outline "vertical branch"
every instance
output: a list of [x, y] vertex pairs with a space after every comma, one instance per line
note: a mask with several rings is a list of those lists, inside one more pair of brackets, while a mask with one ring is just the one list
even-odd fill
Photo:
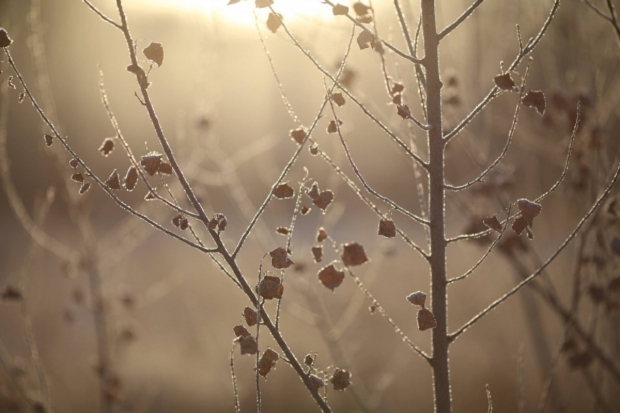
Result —
[[435, 407], [435, 413], [451, 413], [451, 396], [448, 353], [447, 318], [446, 243], [444, 226], [445, 222], [444, 163], [444, 142], [442, 138], [441, 91], [442, 85], [439, 72], [439, 58], [438, 54], [439, 40], [436, 28], [435, 13], [435, 0], [422, 0], [421, 4], [422, 18], [422, 27], [424, 39], [427, 92], [427, 118], [431, 128], [427, 133], [429, 152], [429, 161], [428, 170], [430, 179], [429, 192], [430, 225], [431, 245], [431, 285], [432, 311], [437, 322], [437, 327], [433, 329], [432, 338], [433, 355], [432, 360], [434, 387]]

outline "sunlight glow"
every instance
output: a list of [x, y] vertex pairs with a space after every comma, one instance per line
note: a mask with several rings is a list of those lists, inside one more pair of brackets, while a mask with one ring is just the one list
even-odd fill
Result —
[[[254, 13], [255, 11], [260, 21], [264, 21], [270, 12], [269, 8], [256, 9], [254, 0], [243, 0], [236, 4], [228, 5], [230, 0], [142, 0], [145, 6], [175, 9], [190, 12], [199, 12], [219, 18], [226, 22], [246, 26], [254, 26]], [[306, 20], [326, 19], [333, 15], [330, 7], [324, 4], [322, 0], [275, 0], [273, 6], [274, 10], [283, 16], [285, 22], [292, 22]]]

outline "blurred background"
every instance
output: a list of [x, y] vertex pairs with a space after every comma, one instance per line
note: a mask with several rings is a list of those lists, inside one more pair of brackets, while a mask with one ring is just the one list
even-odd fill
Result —
[[[0, 65], [0, 156], [3, 191], [0, 195], [0, 412], [36, 411], [40, 406], [59, 412], [100, 411], [101, 384], [118, 412], [235, 411], [229, 355], [234, 347], [235, 375], [242, 411], [255, 410], [254, 357], [240, 355], [232, 326], [244, 323], [242, 313], [249, 300], [206, 255], [159, 232], [122, 209], [95, 184], [84, 196], [70, 177], [74, 172], [59, 142], [47, 147], [43, 135], [50, 132], [26, 98], [3, 52]], [[227, 6], [228, 0], [129, 0], [124, 3], [138, 52], [154, 41], [164, 45], [164, 64], [149, 71], [150, 93], [168, 140], [208, 214], [225, 213], [228, 223], [223, 238], [231, 251], [298, 146], [288, 134], [291, 129], [311, 126], [330, 83], [314, 64], [336, 73], [351, 39], [351, 23], [319, 0], [276, 0], [274, 6], [298, 41], [314, 57], [315, 63], [302, 54], [282, 27], [272, 33], [266, 24], [269, 12], [247, 1]], [[334, 191], [334, 201], [323, 214], [306, 195], [299, 201], [312, 209], [305, 215], [295, 214], [296, 199], [272, 200], [238, 257], [245, 275], [255, 285], [260, 266], [278, 276], [264, 254], [288, 242], [275, 228], [295, 226], [290, 247], [295, 265], [287, 270], [280, 319], [281, 331], [299, 359], [316, 354], [315, 367], [328, 375], [337, 367], [352, 372], [352, 386], [342, 393], [328, 389], [328, 401], [335, 411], [433, 411], [431, 369], [400, 338], [349, 276], [333, 293], [318, 282], [317, 271], [339, 256], [326, 240], [322, 263], [313, 262], [317, 230], [323, 226], [336, 244], [355, 241], [363, 244], [370, 261], [353, 271], [407, 336], [425, 351], [430, 351], [430, 331], [418, 331], [415, 308], [404, 297], [415, 291], [430, 292], [429, 268], [417, 253], [398, 238], [388, 239], [376, 235], [379, 218], [323, 158], [304, 149], [286, 179], [298, 194], [301, 181]], [[565, 0], [533, 56], [526, 88], [546, 93], [545, 116], [523, 105], [508, 156], [483, 185], [447, 196], [447, 236], [480, 231], [482, 217], [502, 214], [505, 207], [520, 198], [534, 199], [549, 189], [561, 175], [580, 100], [581, 114], [569, 171], [561, 186], [544, 201], [530, 240], [509, 233], [472, 277], [449, 286], [449, 328], [452, 332], [528, 275], [553, 253], [587, 211], [609, 178], [619, 154], [620, 46], [612, 28], [581, 1]], [[617, 411], [619, 383], [566, 326], [557, 309], [574, 309], [587, 335], [617, 363], [620, 359], [617, 270], [620, 251], [618, 212], [612, 198], [539, 280], [467, 330], [450, 348], [454, 411], [487, 411], [487, 384], [497, 412], [536, 412], [549, 377], [553, 377], [544, 412]], [[10, 51], [32, 94], [71, 146], [104, 181], [115, 168], [123, 178], [130, 163], [120, 144], [105, 158], [99, 150], [105, 138], [116, 136], [101, 97], [102, 86], [124, 136], [136, 157], [162, 150], [138, 93], [124, 37], [80, 1], [4, 0], [0, 2], [0, 23], [13, 39]], [[519, 53], [517, 25], [524, 43], [536, 35], [549, 15], [552, 0], [533, 2], [486, 2], [460, 28], [441, 43], [445, 130], [455, 127], [494, 86], [493, 80]], [[417, 188], [427, 185], [405, 153], [347, 97], [345, 106], [336, 108], [344, 138], [357, 165], [370, 186], [412, 212], [422, 213]], [[386, 88], [383, 64], [392, 81], [405, 85], [404, 98], [416, 117], [423, 119], [413, 66], [389, 51], [360, 50], [354, 38], [341, 80], [378, 119], [425, 157], [425, 134], [401, 120]], [[502, 151], [520, 98], [515, 92], [496, 97], [447, 148], [447, 180], [457, 186], [475, 177]], [[338, 136], [325, 131], [334, 114], [327, 108], [312, 135], [320, 150], [417, 244], [425, 247], [425, 230], [364, 191], [347, 159]], [[261, 385], [264, 412], [318, 410], [293, 370], [281, 359]], [[451, 278], [466, 272], [486, 252], [491, 237], [450, 243], [448, 267]], [[121, 199], [179, 235], [191, 237], [170, 223], [175, 213], [157, 201], [144, 201], [147, 189], [142, 181], [133, 192], [119, 191]], [[376, 32], [401, 50], [407, 50], [392, 2], [373, 1]], [[470, 5], [468, 1], [438, 2], [438, 28], [449, 24]], [[415, 31], [419, 15], [418, 1], [403, 1], [410, 31]], [[166, 176], [170, 191], [184, 208], [190, 207], [176, 179]], [[92, 1], [114, 21], [120, 21], [113, 1]], [[263, 330], [260, 348], [279, 348]], [[512, 75], [519, 85], [527, 64], [527, 58]], [[100, 373], [102, 355], [109, 360], [105, 381]], [[210, 247], [208, 233], [196, 227], [196, 234]], [[152, 179], [160, 194], [168, 194], [161, 180]], [[275, 315], [275, 301], [265, 305]], [[145, 70], [151, 64], [140, 54]]]

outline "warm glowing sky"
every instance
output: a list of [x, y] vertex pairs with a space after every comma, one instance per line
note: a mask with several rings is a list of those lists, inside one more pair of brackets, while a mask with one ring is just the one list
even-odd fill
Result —
[[[228, 5], [229, 0], [141, 0], [149, 3], [149, 7], [156, 5], [163, 8], [172, 8], [183, 9], [190, 12], [199, 12], [207, 14], [214, 14], [226, 21], [232, 23], [237, 23], [243, 25], [254, 25], [254, 20], [253, 10], [256, 10], [259, 16], [265, 16], [269, 13], [269, 9], [256, 9], [254, 6], [254, 0], [246, 0], [233, 5]], [[273, 6], [276, 11], [284, 16], [287, 21], [293, 21], [297, 18], [318, 17], [328, 17], [332, 15], [331, 8], [323, 3], [322, 0], [276, 0]]]

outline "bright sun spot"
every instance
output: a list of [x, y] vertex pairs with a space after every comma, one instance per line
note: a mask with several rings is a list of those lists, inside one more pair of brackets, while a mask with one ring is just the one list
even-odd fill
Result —
[[[179, 9], [191, 12], [200, 12], [220, 18], [225, 22], [242, 25], [254, 25], [254, 11], [260, 20], [265, 20], [267, 16], [270, 12], [269, 8], [256, 9], [254, 0], [243, 0], [238, 3], [229, 5], [229, 0], [141, 0], [150, 7], [157, 6], [163, 8]], [[274, 10], [283, 16], [285, 22], [294, 22], [298, 20], [310, 19], [314, 20], [318, 18], [323, 19], [332, 16], [331, 8], [324, 4], [322, 0], [275, 0], [273, 6]]]

